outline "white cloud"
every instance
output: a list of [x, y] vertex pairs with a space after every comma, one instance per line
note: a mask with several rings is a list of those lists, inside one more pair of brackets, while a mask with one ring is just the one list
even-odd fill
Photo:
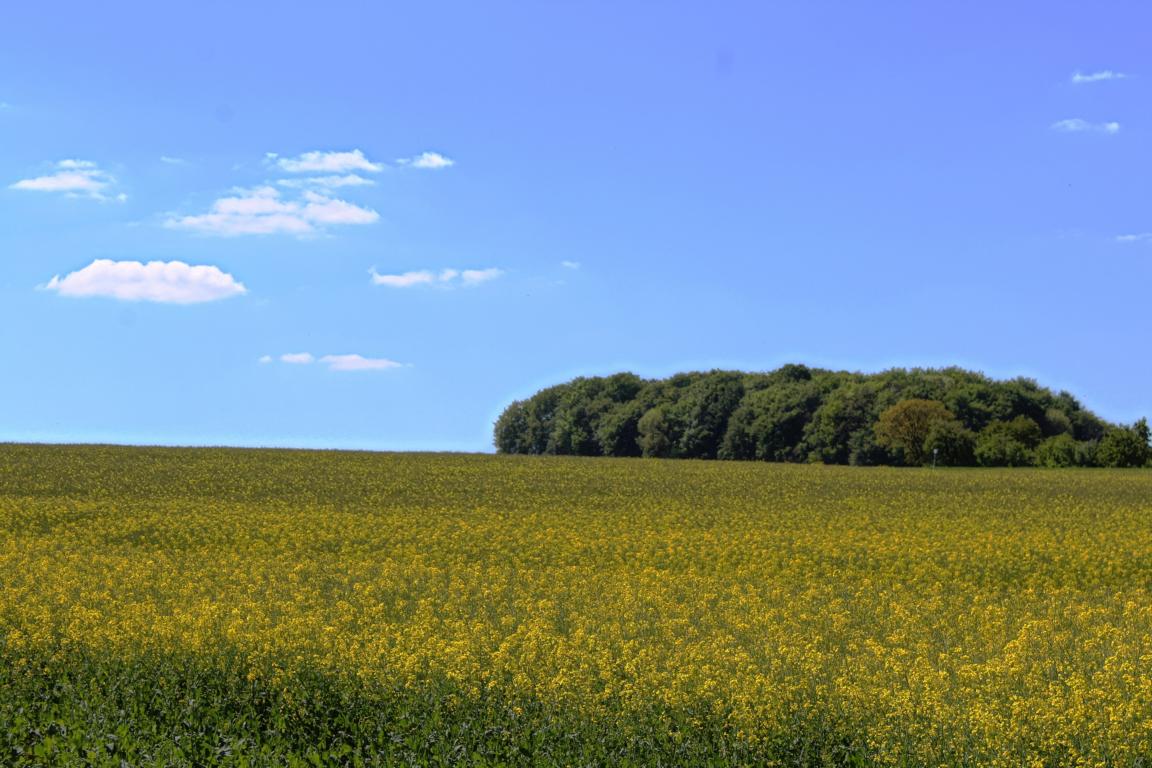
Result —
[[336, 175], [283, 179], [277, 181], [278, 185], [289, 188], [302, 188], [315, 187], [327, 189], [350, 186], [361, 186], [374, 185], [376, 181], [354, 174]]
[[412, 271], [394, 275], [383, 275], [376, 272], [374, 268], [370, 272], [373, 284], [400, 288], [433, 282], [437, 281], [437, 276], [430, 271]]
[[14, 109], [13, 105], [7, 102], [0, 101], [0, 111], [5, 111], [9, 110]]
[[164, 226], [223, 236], [281, 234], [290, 234], [300, 236], [314, 234], [329, 225], [370, 224], [380, 217], [375, 211], [335, 198], [309, 191], [304, 192], [301, 200], [283, 200], [278, 190], [270, 185], [256, 188], [233, 190], [233, 196], [221, 198], [214, 202], [210, 211], [204, 214], [169, 218]]
[[1144, 233], [1140, 233], [1116, 236], [1116, 240], [1119, 242], [1129, 243], [1134, 242], [1152, 242], [1152, 232], [1146, 232]]
[[273, 362], [273, 357], [270, 355], [262, 355], [258, 360], [259, 363], [264, 364], [268, 364]]
[[339, 355], [326, 355], [320, 358], [320, 362], [328, 364], [330, 370], [337, 371], [348, 371], [381, 370], [403, 367], [403, 364], [383, 358], [367, 358], [357, 354], [343, 354]]
[[1115, 134], [1119, 132], [1120, 126], [1119, 122], [1092, 123], [1080, 118], [1059, 120], [1051, 125], [1051, 129], [1061, 132], [1100, 132], [1110, 134]]
[[282, 158], [272, 152], [267, 155], [268, 159], [283, 170], [292, 173], [329, 173], [336, 174], [354, 171], [379, 172], [384, 168], [383, 164], [375, 163], [368, 160], [360, 149], [345, 152], [335, 151], [313, 151], [304, 153], [297, 158]]
[[561, 266], [568, 269], [575, 270], [579, 269], [581, 267], [581, 263], [575, 261], [565, 260], [561, 262]]
[[[336, 371], [349, 371], [382, 370], [395, 368], [406, 367], [404, 364], [384, 358], [370, 358], [357, 354], [347, 354], [325, 355], [317, 358], [308, 352], [281, 354], [278, 359], [284, 363], [302, 365], [311, 364], [317, 361], [328, 366], [329, 370]], [[258, 359], [262, 363], [271, 363], [274, 358], [268, 354]]]
[[480, 270], [464, 270], [459, 274], [465, 285], [473, 285], [489, 281], [498, 277], [503, 274], [502, 270], [495, 268], [489, 268]]
[[322, 194], [306, 191], [304, 197], [306, 203], [301, 212], [303, 219], [316, 224], [336, 224], [340, 225], [357, 224], [366, 224], [375, 222], [380, 216], [374, 211], [360, 207], [346, 201], [328, 197]]
[[379, 274], [374, 267], [369, 272], [373, 284], [396, 288], [407, 288], [425, 284], [434, 284], [445, 286], [460, 284], [467, 286], [477, 285], [496, 278], [503, 274], [503, 270], [496, 268], [459, 270], [451, 268], [442, 269], [438, 272], [427, 270], [410, 271], [399, 274]]
[[435, 152], [427, 152], [427, 151], [411, 158], [405, 158], [396, 160], [398, 164], [420, 169], [440, 169], [449, 167], [455, 164], [455, 161]]
[[1084, 84], [1111, 80], [1124, 79], [1128, 77], [1126, 74], [1109, 70], [1100, 71], [1088, 74], [1084, 74], [1078, 71], [1071, 76], [1071, 82], [1074, 84]]
[[161, 162], [172, 165], [183, 165], [187, 164], [187, 161], [181, 158], [170, 156], [162, 155], [160, 158]]
[[99, 258], [86, 267], [63, 277], [55, 276], [42, 288], [55, 291], [61, 296], [78, 297], [105, 297], [128, 301], [145, 301], [182, 304], [207, 302], [245, 294], [247, 289], [230, 275], [213, 266], [205, 265], [192, 266], [180, 261], [162, 262], [117, 261]]
[[11, 189], [48, 192], [60, 192], [72, 197], [86, 197], [103, 201], [113, 199], [123, 202], [127, 197], [122, 194], [109, 198], [104, 191], [116, 183], [115, 178], [102, 170], [94, 162], [74, 159], [66, 159], [55, 164], [55, 173], [48, 175], [18, 181], [10, 185]]

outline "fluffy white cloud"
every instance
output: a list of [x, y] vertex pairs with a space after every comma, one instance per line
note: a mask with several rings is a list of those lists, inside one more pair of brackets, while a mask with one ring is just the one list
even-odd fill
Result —
[[355, 171], [378, 172], [384, 168], [383, 164], [375, 163], [368, 160], [360, 149], [345, 152], [335, 151], [313, 151], [304, 153], [297, 158], [282, 158], [272, 152], [267, 155], [268, 159], [283, 170], [292, 173], [322, 173], [337, 174]]
[[1124, 73], [1108, 70], [1105, 70], [1097, 72], [1086, 74], [1077, 71], [1072, 76], [1070, 81], [1074, 84], [1083, 84], [1120, 79], [1124, 79], [1128, 76]]
[[1059, 120], [1051, 125], [1051, 129], [1061, 132], [1100, 132], [1110, 134], [1118, 133], [1121, 125], [1117, 122], [1092, 123], [1080, 118]]
[[264, 186], [253, 189], [236, 189], [233, 196], [217, 199], [208, 213], [203, 214], [169, 218], [164, 226], [224, 236], [277, 234], [310, 235], [330, 225], [370, 224], [380, 217], [374, 210], [363, 208], [349, 202], [306, 190], [299, 200], [284, 200], [277, 189], [271, 186]]
[[410, 271], [399, 274], [380, 274], [373, 268], [369, 270], [373, 285], [381, 285], [394, 288], [406, 288], [424, 284], [434, 284], [449, 286], [458, 284], [469, 285], [476, 285], [496, 278], [503, 274], [503, 270], [496, 268], [459, 270], [450, 268], [443, 269], [438, 272], [427, 270]]
[[420, 169], [440, 169], [449, 167], [455, 164], [453, 160], [435, 152], [424, 152], [419, 155], [409, 158], [404, 158], [396, 160], [398, 164]]
[[1133, 242], [1152, 242], [1152, 232], [1147, 232], [1145, 233], [1140, 233], [1116, 236], [1116, 240], [1120, 242], [1130, 243]]
[[362, 208], [346, 201], [328, 197], [322, 194], [306, 191], [303, 196], [306, 203], [301, 211], [302, 218], [314, 224], [334, 224], [338, 225], [361, 224], [368, 224], [376, 221], [380, 216], [373, 210]]
[[264, 364], [269, 364], [273, 362], [273, 357], [270, 355], [262, 355], [258, 360], [259, 363]]
[[122, 201], [127, 198], [122, 193], [111, 198], [104, 192], [116, 183], [115, 178], [102, 170], [92, 161], [66, 159], [55, 164], [55, 172], [49, 175], [20, 180], [10, 185], [11, 189], [48, 192], [60, 192], [72, 197], [88, 197], [92, 199], [103, 200], [115, 199]]
[[403, 367], [403, 364], [385, 358], [367, 358], [357, 354], [343, 354], [339, 355], [326, 355], [320, 358], [320, 362], [328, 364], [330, 370], [337, 371], [348, 371], [381, 370]]
[[290, 364], [311, 364], [315, 359], [312, 354], [306, 352], [301, 353], [290, 353], [282, 354], [279, 359], [282, 362]]
[[282, 179], [277, 181], [278, 185], [289, 188], [313, 188], [330, 189], [351, 186], [363, 186], [374, 185], [375, 181], [356, 174], [349, 174], [345, 175], [336, 175], [296, 178]]
[[184, 304], [207, 302], [244, 294], [248, 291], [244, 285], [215, 266], [205, 265], [193, 266], [180, 261], [162, 262], [117, 261], [99, 258], [86, 267], [63, 277], [55, 276], [43, 288], [69, 297], [107, 297], [121, 300]]

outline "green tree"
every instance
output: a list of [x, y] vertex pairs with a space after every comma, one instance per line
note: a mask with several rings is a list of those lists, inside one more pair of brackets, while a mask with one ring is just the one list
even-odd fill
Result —
[[1077, 466], [1078, 459], [1077, 444], [1070, 434], [1062, 433], [1044, 440], [1036, 449], [1036, 464], [1043, 467], [1058, 468]]
[[897, 403], [881, 412], [875, 427], [876, 440], [879, 445], [901, 451], [906, 464], [916, 466], [924, 464], [926, 457], [926, 440], [935, 424], [953, 421], [954, 416], [943, 403], [935, 400], [917, 399], [908, 399]]
[[877, 395], [875, 387], [859, 376], [845, 375], [846, 381], [832, 391], [826, 398], [805, 427], [803, 446], [804, 452], [812, 460], [836, 464], [848, 464], [855, 448], [859, 449], [858, 438], [854, 440], [856, 433], [863, 431], [872, 432]]
[[821, 384], [810, 379], [793, 379], [747, 394], [740, 407], [732, 414], [720, 451], [721, 458], [766, 460], [770, 461], [801, 461], [805, 458], [797, 449], [803, 439], [805, 427], [821, 404], [822, 393]]
[[647, 410], [638, 421], [638, 443], [644, 457], [666, 458], [672, 456], [672, 449], [675, 443], [670, 425], [665, 410], [661, 405]]
[[1004, 467], [1029, 466], [1034, 463], [1034, 454], [1018, 437], [1018, 431], [1007, 421], [994, 421], [978, 434], [975, 446], [975, 457], [980, 466]]
[[508, 453], [513, 454], [529, 452], [526, 442], [528, 421], [524, 401], [515, 401], [502, 412], [494, 426], [494, 443], [498, 453]]
[[1045, 435], [1052, 436], [1063, 434], [1067, 434], [1071, 435], [1073, 431], [1073, 425], [1071, 420], [1064, 411], [1056, 407], [1051, 407], [1046, 410], [1044, 417], [1043, 430]]
[[[980, 462], [998, 465], [1028, 463], [1044, 439], [1067, 433], [1075, 440], [1076, 464], [1104, 463], [1130, 465], [1148, 453], [1136, 426], [1122, 431], [1095, 416], [1067, 392], [1053, 393], [1027, 378], [996, 382], [980, 373], [958, 369], [893, 369], [874, 374], [829, 371], [787, 364], [768, 373], [685, 372], [660, 380], [645, 380], [631, 373], [579, 378], [541, 390], [529, 398], [511, 403], [493, 426], [493, 442], [501, 453], [693, 457], [873, 464], [905, 460], [910, 464], [927, 460], [931, 446], [948, 455], [948, 463], [966, 463], [966, 441], [976, 432]], [[960, 425], [939, 428], [935, 445], [918, 449], [916, 438], [901, 437], [880, 420], [885, 411], [906, 401], [940, 402]], [[1067, 451], [1064, 442], [1047, 447], [1044, 461], [1060, 461], [1052, 451]], [[660, 409], [649, 417], [641, 431], [641, 419], [653, 409]]]
[[975, 451], [976, 434], [964, 427], [960, 421], [954, 419], [945, 421], [937, 421], [932, 424], [924, 441], [925, 460], [932, 455], [940, 466], [972, 466], [975, 462]]
[[519, 442], [522, 452], [530, 454], [542, 454], [550, 452], [554, 415], [561, 396], [567, 389], [569, 385], [558, 385], [542, 390], [525, 402], [523, 406], [524, 413], [522, 422], [525, 433]]
[[730, 416], [740, 403], [744, 394], [742, 373], [713, 371], [690, 384], [684, 390], [675, 407], [676, 421], [683, 427], [679, 437], [677, 455], [688, 458], [716, 458], [720, 444], [726, 432]]
[[1034, 419], [1025, 415], [1019, 415], [1007, 422], [1007, 428], [1012, 436], [1029, 450], [1035, 449], [1043, 439], [1042, 429]]
[[1110, 431], [1101, 439], [1097, 452], [1097, 459], [1100, 465], [1108, 467], [1142, 467], [1152, 459], [1152, 449], [1149, 445], [1149, 426], [1146, 418], [1142, 418], [1129, 428], [1117, 428]]
[[641, 456], [641, 449], [638, 441], [639, 433], [638, 424], [644, 412], [644, 406], [639, 402], [635, 400], [618, 404], [601, 418], [597, 426], [596, 438], [603, 456]]

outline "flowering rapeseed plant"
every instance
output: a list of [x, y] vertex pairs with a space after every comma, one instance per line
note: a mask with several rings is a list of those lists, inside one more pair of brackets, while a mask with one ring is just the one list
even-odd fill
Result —
[[[614, 734], [645, 729], [671, 745], [693, 737], [693, 728], [719, 729], [708, 750], [741, 749], [766, 761], [809, 739], [827, 764], [860, 760], [879, 765], [1133, 765], [1152, 757], [1152, 473], [1136, 471], [904, 470], [734, 463], [492, 456], [2, 446], [0, 458], [0, 664], [8, 681], [75, 679], [76, 658], [141, 666], [176, 657], [228, 671], [237, 686], [262, 685], [293, 713], [314, 710], [319, 694], [298, 682], [309, 675], [451, 708], [498, 697], [512, 705], [487, 726], [499, 730], [537, 706]], [[20, 731], [16, 709], [0, 707], [0, 730]], [[147, 678], [160, 696], [171, 679], [154, 671]], [[31, 741], [9, 735], [14, 756]], [[569, 737], [553, 733], [529, 751]], [[333, 751], [324, 760], [353, 765]]]

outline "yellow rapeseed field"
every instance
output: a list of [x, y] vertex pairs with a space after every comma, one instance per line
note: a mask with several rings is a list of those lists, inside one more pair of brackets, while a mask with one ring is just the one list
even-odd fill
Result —
[[497, 691], [518, 701], [542, 701], [585, 719], [627, 729], [632, 710], [724, 719], [726, 738], [752, 745], [818, 726], [844, 740], [871, 763], [885, 765], [1135, 765], [1152, 760], [1152, 471], [870, 469], [744, 463], [414, 454], [0, 446], [0, 645], [6, 665], [52, 674], [52, 663], [75, 653], [128, 660], [158, 654], [236, 658], [249, 679], [275, 683], [303, 669], [417, 689], [433, 678], [449, 681], [462, 699]]

